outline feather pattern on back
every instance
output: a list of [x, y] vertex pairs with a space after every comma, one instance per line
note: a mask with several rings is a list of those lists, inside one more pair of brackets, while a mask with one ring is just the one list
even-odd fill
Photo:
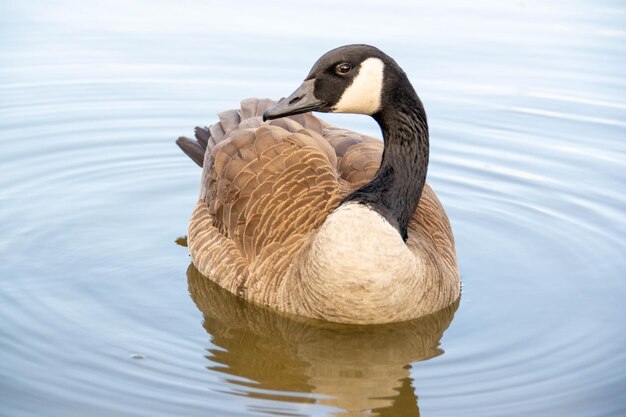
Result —
[[[276, 102], [266, 99], [245, 99], [238, 110], [230, 110], [218, 114], [219, 122], [207, 128], [196, 128], [195, 139], [179, 138], [177, 142], [186, 154], [203, 168], [200, 197], [189, 224], [189, 246], [193, 263], [201, 273], [230, 291], [246, 299], [290, 312], [294, 312], [280, 296], [279, 288], [289, 287], [297, 263], [314, 235], [329, 215], [351, 191], [371, 180], [380, 165], [383, 148], [383, 141], [328, 124], [309, 113], [263, 122], [261, 117], [264, 111]], [[457, 275], [453, 236], [444, 210], [430, 187], [426, 184], [417, 210], [410, 223], [407, 245], [413, 252], [419, 252], [423, 262], [431, 264], [433, 271], [454, 271]]]

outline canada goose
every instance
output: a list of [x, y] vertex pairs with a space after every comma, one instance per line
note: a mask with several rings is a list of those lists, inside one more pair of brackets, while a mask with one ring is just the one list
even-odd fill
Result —
[[[425, 182], [429, 153], [428, 130], [424, 108], [406, 75], [396, 62], [377, 48], [366, 45], [348, 45], [327, 52], [316, 62], [300, 87], [291, 95], [277, 104], [271, 100], [249, 99], [242, 101], [240, 110], [231, 110], [218, 114], [220, 121], [207, 129], [195, 128], [196, 141], [181, 137], [176, 142], [203, 170], [199, 200], [190, 220], [188, 242], [192, 261], [201, 273], [228, 290], [248, 300], [289, 313], [336, 322], [367, 324], [403, 321], [427, 315], [453, 303], [460, 294], [460, 282], [452, 233], [446, 213], [432, 190]], [[385, 142], [330, 125], [311, 115], [310, 111], [369, 114], [379, 123]]]

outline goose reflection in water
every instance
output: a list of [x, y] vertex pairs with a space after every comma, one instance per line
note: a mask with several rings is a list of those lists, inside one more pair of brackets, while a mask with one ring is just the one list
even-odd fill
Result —
[[362, 326], [337, 324], [284, 315], [239, 299], [200, 274], [191, 264], [187, 272], [189, 289], [192, 299], [204, 316], [204, 326], [217, 349], [210, 349], [209, 369], [238, 377], [227, 379], [228, 383], [244, 390], [232, 389], [229, 393], [268, 400], [268, 406], [253, 410], [276, 415], [291, 415], [283, 408], [277, 410], [275, 401], [293, 403], [292, 415], [307, 415], [307, 404], [316, 403], [340, 409], [333, 415], [350, 416], [375, 416], [414, 417], [420, 414], [409, 371], [413, 362], [426, 360], [442, 354], [439, 344], [441, 337], [452, 321], [458, 302], [447, 308], [424, 318], [390, 325]]

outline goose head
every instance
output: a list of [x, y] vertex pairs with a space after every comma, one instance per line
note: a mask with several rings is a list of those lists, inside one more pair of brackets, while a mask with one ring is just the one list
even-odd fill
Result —
[[398, 81], [405, 81], [410, 86], [407, 77], [395, 61], [377, 48], [367, 45], [347, 45], [332, 50], [321, 56], [314, 65], [302, 84], [292, 94], [264, 112], [263, 119], [268, 120], [312, 111], [346, 113], [373, 115], [380, 111], [395, 88]]

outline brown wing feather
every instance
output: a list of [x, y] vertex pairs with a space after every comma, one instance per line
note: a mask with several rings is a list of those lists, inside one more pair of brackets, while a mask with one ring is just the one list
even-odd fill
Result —
[[[189, 247], [195, 265], [200, 271], [232, 292], [255, 301], [271, 305], [271, 297], [297, 253], [329, 214], [350, 191], [370, 180], [378, 169], [384, 144], [380, 140], [332, 126], [309, 114], [294, 116], [263, 124], [261, 117], [264, 110], [275, 103], [270, 100], [248, 99], [241, 102], [241, 109], [219, 113], [219, 122], [207, 129], [196, 128], [196, 140], [180, 139], [186, 152], [191, 149], [194, 160], [203, 160], [202, 191], [190, 223]], [[411, 221], [408, 245], [413, 249], [432, 253], [432, 262], [439, 262], [438, 258], [454, 262], [454, 248], [449, 245], [452, 237], [447, 218], [435, 194], [426, 186], [418, 210]], [[196, 155], [199, 149], [206, 149], [205, 156]]]
[[192, 217], [189, 240], [192, 257], [199, 270], [212, 278], [222, 274], [231, 275], [220, 283], [235, 293], [251, 298], [256, 279], [263, 279], [264, 294], [270, 292], [268, 286], [279, 285], [281, 276], [302, 241], [321, 225], [330, 211], [337, 205], [348, 189], [337, 172], [337, 155], [335, 150], [322, 134], [324, 126], [320, 120], [309, 114], [262, 123], [260, 117], [265, 109], [275, 102], [268, 100], [248, 100], [243, 101], [240, 110], [220, 113], [219, 128], [198, 129], [209, 154], [205, 159], [200, 200]]

